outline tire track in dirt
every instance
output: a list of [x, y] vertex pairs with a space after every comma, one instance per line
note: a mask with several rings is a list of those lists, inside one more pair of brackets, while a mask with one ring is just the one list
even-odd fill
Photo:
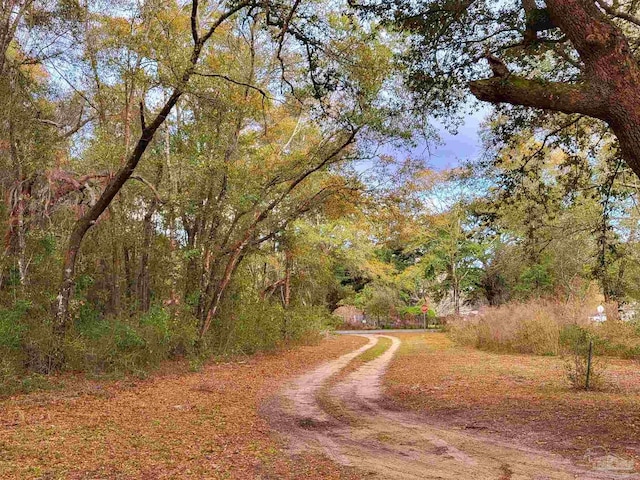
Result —
[[[295, 380], [269, 412], [274, 427], [289, 439], [292, 452], [307, 450], [323, 453], [345, 465], [355, 466], [379, 479], [402, 479], [557, 480], [579, 479], [584, 480], [605, 480], [640, 479], [637, 473], [590, 469], [576, 465], [560, 456], [511, 443], [503, 442], [484, 436], [432, 426], [413, 413], [390, 410], [382, 406], [382, 378], [401, 343], [397, 337], [382, 335], [362, 335], [370, 339], [366, 345]], [[380, 337], [391, 338], [392, 344], [383, 354], [363, 365], [330, 388], [329, 395], [344, 406], [357, 421], [347, 423], [322, 410], [316, 395], [341, 370], [362, 353], [375, 345]]]

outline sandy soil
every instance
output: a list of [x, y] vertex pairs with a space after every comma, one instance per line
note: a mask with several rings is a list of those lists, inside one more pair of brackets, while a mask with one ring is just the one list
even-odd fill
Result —
[[[534, 480], [577, 479], [591, 480], [602, 479], [640, 479], [632, 463], [610, 455], [593, 458], [589, 466], [577, 465], [569, 459], [546, 451], [536, 450], [519, 443], [501, 441], [491, 437], [432, 424], [414, 413], [389, 409], [382, 400], [382, 378], [401, 343], [399, 338], [391, 336], [392, 344], [384, 353], [344, 376], [338, 373], [361, 353], [373, 347], [382, 335], [363, 334], [369, 340], [366, 345], [299, 377], [288, 386], [279, 397], [272, 400], [264, 411], [273, 426], [288, 440], [292, 453], [311, 452], [326, 454], [341, 464], [356, 467], [370, 478], [391, 479], [481, 479], [503, 480], [530, 479]], [[322, 409], [327, 402], [318, 402], [318, 394], [323, 388], [328, 389], [333, 404], [338, 402], [350, 415], [337, 415], [330, 409]]]

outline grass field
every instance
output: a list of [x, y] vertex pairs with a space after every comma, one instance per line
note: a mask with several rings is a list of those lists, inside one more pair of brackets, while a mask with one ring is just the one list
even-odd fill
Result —
[[469, 348], [456, 347], [443, 333], [429, 334], [400, 334], [403, 343], [385, 378], [385, 389], [388, 400], [398, 406], [420, 412], [434, 422], [515, 440], [531, 446], [557, 452], [579, 461], [588, 460], [590, 455], [609, 453], [639, 462], [640, 458], [640, 365], [631, 361], [608, 359], [605, 375], [608, 387], [598, 392], [573, 391], [566, 379], [564, 362], [561, 358], [521, 355], [502, 355], [483, 352]]

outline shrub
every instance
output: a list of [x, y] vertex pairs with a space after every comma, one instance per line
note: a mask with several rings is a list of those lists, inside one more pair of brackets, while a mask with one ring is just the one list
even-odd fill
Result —
[[15, 304], [12, 308], [0, 310], [0, 348], [12, 350], [16, 350], [20, 348], [23, 335], [26, 329], [23, 319], [30, 305], [28, 302], [20, 301]]
[[313, 343], [320, 339], [322, 330], [333, 327], [337, 321], [323, 307], [294, 305], [285, 310], [280, 304], [259, 301], [236, 304], [233, 309], [224, 312], [219, 316], [225, 320], [213, 325], [208, 335], [207, 342], [212, 353], [224, 355], [251, 354], [256, 352], [273, 350], [287, 344]]
[[192, 353], [197, 331], [196, 321], [191, 315], [166, 310], [159, 306], [152, 306], [148, 312], [132, 318], [123, 317], [117, 318], [105, 317], [88, 308], [81, 308], [73, 330], [67, 337], [65, 347], [65, 358], [69, 369], [89, 372], [96, 374], [133, 372], [142, 375], [145, 370], [155, 367], [164, 360], [178, 356], [187, 356]]
[[[604, 377], [605, 363], [601, 357], [596, 356], [597, 345], [597, 340], [593, 334], [587, 328], [576, 325], [568, 325], [562, 330], [560, 338], [564, 354], [566, 358], [565, 367], [567, 378], [572, 386], [577, 389], [586, 389], [587, 372], [589, 368], [589, 388], [592, 389], [601, 389], [604, 385]], [[593, 348], [592, 360], [590, 370], [588, 364], [590, 344]]]

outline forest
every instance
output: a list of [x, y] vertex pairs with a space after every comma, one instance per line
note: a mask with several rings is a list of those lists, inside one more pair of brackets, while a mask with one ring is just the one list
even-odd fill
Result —
[[[429, 317], [459, 315], [461, 310], [541, 299], [588, 304], [599, 301], [633, 310], [640, 295], [637, 168], [628, 112], [623, 127], [601, 112], [591, 112], [570, 89], [605, 88], [600, 74], [631, 83], [638, 68], [630, 50], [637, 38], [637, 20], [622, 7], [584, 1], [549, 2], [548, 10], [517, 5], [453, 1], [332, 5], [307, 0], [264, 2], [4, 0], [2, 18], [0, 68], [0, 179], [4, 253], [0, 267], [0, 314], [1, 384], [7, 387], [23, 376], [69, 370], [95, 373], [143, 371], [168, 358], [187, 357], [199, 362], [211, 355], [250, 353], [313, 337], [340, 320], [330, 313], [341, 305], [355, 306], [381, 327], [419, 319], [421, 304], [429, 304]], [[578, 34], [561, 22], [563, 4], [585, 4], [616, 40], [634, 63], [627, 73], [598, 68], [594, 41], [579, 45]], [[452, 168], [433, 168], [427, 150], [439, 142], [437, 124], [454, 133], [468, 111], [485, 107], [493, 102], [481, 127], [482, 155], [459, 159]], [[439, 31], [441, 24], [465, 26], [473, 22], [473, 34], [452, 27]], [[530, 99], [520, 102], [518, 88], [528, 89]], [[621, 99], [614, 90], [607, 94], [613, 105]], [[523, 82], [537, 82], [550, 97]]]

